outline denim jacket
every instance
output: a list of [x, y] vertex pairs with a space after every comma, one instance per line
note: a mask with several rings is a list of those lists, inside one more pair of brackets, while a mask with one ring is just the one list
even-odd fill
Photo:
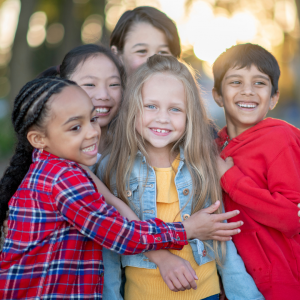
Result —
[[[127, 195], [131, 208], [141, 220], [145, 220], [155, 218], [157, 214], [156, 207], [156, 178], [154, 169], [146, 163], [145, 157], [139, 152], [136, 157], [127, 188]], [[259, 300], [264, 298], [257, 288], [252, 278], [247, 272], [241, 257], [237, 254], [237, 250], [232, 241], [226, 242], [226, 257], [222, 268], [217, 265], [218, 271], [221, 276], [226, 295], [229, 300]], [[141, 254], [130, 256], [121, 256], [108, 250], [104, 249], [103, 253], [104, 269], [105, 267], [103, 299], [118, 300], [122, 299], [119, 290], [121, 283], [121, 274], [120, 261], [123, 267], [130, 266], [142, 268], [155, 269], [157, 266], [148, 259], [145, 255]], [[191, 197], [192, 191], [192, 179], [184, 160], [183, 150], [180, 150], [180, 161], [175, 179], [175, 183], [178, 195], [181, 212], [182, 221], [190, 216], [192, 201]], [[208, 246], [198, 239], [194, 239], [189, 241], [192, 248], [194, 258], [198, 265], [202, 265], [215, 259], [215, 255], [212, 249], [213, 244], [212, 240], [204, 241]], [[100, 165], [96, 173], [100, 180], [107, 161], [106, 158]], [[116, 185], [115, 178], [112, 178], [111, 187], [115, 195], [116, 193]], [[211, 204], [210, 199], [207, 199], [205, 205], [206, 208]]]

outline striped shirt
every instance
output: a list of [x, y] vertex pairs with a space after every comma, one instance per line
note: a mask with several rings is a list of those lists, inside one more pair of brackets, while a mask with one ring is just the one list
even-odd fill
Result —
[[8, 224], [9, 230], [0, 258], [0, 299], [102, 299], [103, 277], [102, 246], [121, 254], [136, 254], [144, 251], [165, 248], [180, 249], [187, 244], [186, 235], [182, 223], [165, 223], [158, 219], [138, 222], [134, 221], [130, 222], [124, 218], [111, 206], [105, 203], [103, 196], [97, 192], [97, 188], [90, 177], [77, 163], [57, 157], [45, 151], [41, 155], [36, 149], [33, 154], [33, 162], [27, 174], [9, 203], [9, 215]]

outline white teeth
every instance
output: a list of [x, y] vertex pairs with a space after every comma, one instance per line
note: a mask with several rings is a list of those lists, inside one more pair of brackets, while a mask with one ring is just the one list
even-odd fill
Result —
[[109, 112], [110, 109], [106, 108], [96, 108], [96, 112], [99, 113], [105, 113]]
[[81, 151], [86, 152], [87, 152], [95, 150], [95, 147], [97, 146], [94, 145], [87, 148], [85, 148]]
[[165, 133], [169, 132], [169, 130], [157, 129], [152, 129], [155, 131], [159, 133]]
[[254, 104], [242, 104], [238, 103], [237, 105], [240, 107], [245, 108], [254, 108], [258, 105]]

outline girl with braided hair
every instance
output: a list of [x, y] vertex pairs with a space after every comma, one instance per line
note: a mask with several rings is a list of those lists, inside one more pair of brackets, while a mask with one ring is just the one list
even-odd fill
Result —
[[[26, 84], [15, 99], [12, 120], [19, 141], [9, 166], [0, 182], [1, 201], [0, 206], [0, 222], [2, 223], [9, 205], [8, 232], [0, 258], [0, 299], [102, 299], [103, 275], [102, 246], [121, 254], [134, 254], [149, 250], [155, 250], [165, 248], [180, 250], [189, 238], [200, 238], [202, 231], [198, 213], [183, 222], [165, 223], [157, 218], [146, 221], [135, 221], [137, 218], [127, 205], [107, 192], [103, 184], [94, 181], [79, 164], [92, 165], [96, 162], [100, 132], [95, 109], [87, 94], [72, 81], [54, 77], [36, 79]], [[97, 192], [99, 187], [109, 202], [115, 206], [108, 205], [102, 195]], [[122, 217], [116, 208], [127, 218]]]

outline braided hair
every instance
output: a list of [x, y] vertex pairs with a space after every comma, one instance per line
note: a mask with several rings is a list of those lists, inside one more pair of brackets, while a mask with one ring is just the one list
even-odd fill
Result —
[[14, 194], [28, 171], [31, 163], [32, 163], [32, 154], [33, 148], [27, 139], [27, 134], [29, 130], [33, 125], [37, 128], [43, 130], [45, 127], [45, 119], [49, 114], [50, 106], [48, 101], [53, 94], [58, 94], [66, 87], [72, 85], [76, 85], [76, 83], [72, 81], [64, 79], [52, 77], [37, 78], [29, 82], [21, 89], [14, 102], [14, 106], [12, 114], [12, 121], [17, 137], [17, 143], [14, 155], [12, 157], [9, 165], [0, 181], [0, 225], [1, 227], [6, 217], [6, 213], [8, 209], [8, 202]]

